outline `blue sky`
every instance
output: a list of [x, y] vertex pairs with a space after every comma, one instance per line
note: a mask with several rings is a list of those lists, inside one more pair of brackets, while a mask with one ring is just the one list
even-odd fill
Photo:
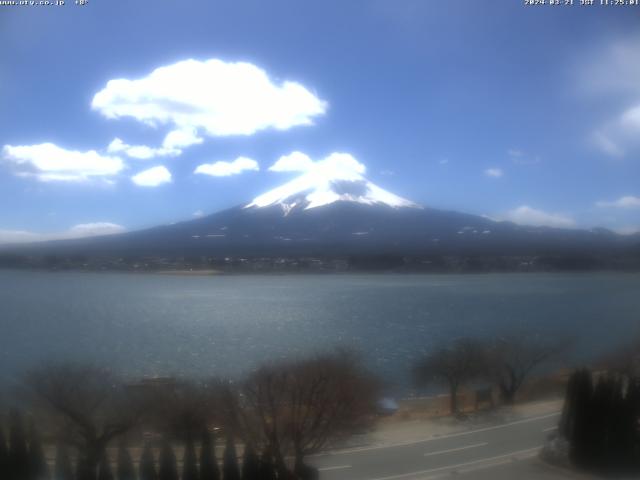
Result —
[[602, 226], [626, 232], [640, 230], [640, 7], [524, 6], [522, 1], [341, 0], [317, 2], [265, 0], [246, 1], [90, 0], [86, 6], [0, 6], [0, 201], [0, 242], [80, 235], [137, 228], [186, 219], [244, 203], [300, 173], [268, 170], [281, 157], [299, 151], [315, 162], [337, 152], [348, 153], [366, 167], [366, 176], [376, 184], [426, 206], [464, 211], [524, 223], [585, 227]]

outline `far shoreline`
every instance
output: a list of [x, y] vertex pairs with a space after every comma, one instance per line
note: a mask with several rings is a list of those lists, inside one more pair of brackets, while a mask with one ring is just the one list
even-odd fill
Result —
[[636, 275], [640, 274], [640, 269], [610, 269], [572, 270], [497, 270], [475, 271], [457, 271], [453, 270], [439, 271], [383, 270], [296, 270], [266, 270], [178, 269], [174, 270], [168, 269], [163, 270], [143, 269], [98, 269], [64, 268], [53, 269], [41, 268], [22, 268], [0, 267], [0, 272], [15, 272], [48, 273], [54, 274], [61, 273], [94, 274], [114, 274], [182, 277], [227, 277], [250, 276], [258, 277], [291, 276], [356, 276], [361, 275], [384, 276], [463, 276], [476, 277], [486, 275], [533, 275], [540, 274], [563, 275], [604, 275], [609, 274]]
[[[138, 272], [134, 271], [126, 271], [122, 273], [146, 273], [158, 275], [164, 275], [187, 276], [207, 276], [222, 275], [226, 272], [220, 271], [222, 270], [208, 269], [197, 270], [191, 269], [182, 269], [178, 270], [168, 270], [146, 271], [142, 271]], [[96, 271], [99, 273], [102, 271]]]

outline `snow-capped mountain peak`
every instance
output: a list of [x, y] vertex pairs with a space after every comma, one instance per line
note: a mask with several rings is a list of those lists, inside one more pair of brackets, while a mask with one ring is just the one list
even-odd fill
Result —
[[316, 163], [300, 176], [278, 187], [255, 198], [245, 208], [255, 207], [259, 208], [277, 205], [281, 206], [285, 215], [295, 208], [301, 208], [307, 210], [327, 205], [339, 201], [343, 201], [369, 205], [385, 205], [395, 208], [423, 208], [417, 204], [381, 188], [366, 179], [363, 175], [365, 167], [348, 154], [334, 154], [324, 160]]

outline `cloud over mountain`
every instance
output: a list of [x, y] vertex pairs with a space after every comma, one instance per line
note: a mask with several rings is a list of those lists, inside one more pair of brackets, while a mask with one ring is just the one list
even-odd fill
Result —
[[596, 202], [596, 206], [601, 207], [606, 207], [627, 209], [634, 208], [640, 208], [640, 197], [632, 196], [623, 196], [614, 201], [602, 201]]
[[320, 160], [314, 161], [305, 153], [299, 151], [295, 151], [287, 155], [281, 156], [268, 170], [278, 172], [311, 172], [316, 176], [322, 176], [328, 178], [350, 179], [366, 173], [366, 166], [350, 154], [346, 153], [335, 152]]
[[[267, 128], [285, 130], [298, 125], [311, 125], [314, 117], [325, 113], [328, 104], [302, 85], [293, 81], [275, 82], [259, 67], [247, 62], [227, 62], [216, 59], [201, 61], [190, 59], [156, 69], [145, 77], [132, 80], [123, 78], [111, 80], [93, 97], [92, 108], [112, 119], [130, 117], [150, 125], [169, 125], [179, 132], [201, 132], [210, 136], [249, 135]], [[169, 139], [168, 143], [176, 146], [175, 140]]]
[[313, 165], [313, 160], [307, 155], [299, 151], [295, 151], [289, 154], [281, 156], [269, 169], [269, 171], [280, 172], [301, 172], [309, 170]]
[[575, 220], [569, 216], [557, 213], [551, 213], [536, 209], [526, 205], [523, 205], [507, 212], [499, 217], [500, 220], [508, 220], [520, 225], [543, 226], [562, 228], [570, 228], [576, 225]]
[[82, 238], [94, 236], [116, 234], [125, 232], [126, 228], [120, 225], [109, 222], [90, 222], [76, 225], [63, 232], [51, 233], [46, 234], [23, 230], [0, 230], [0, 244], [19, 243], [43, 241]]

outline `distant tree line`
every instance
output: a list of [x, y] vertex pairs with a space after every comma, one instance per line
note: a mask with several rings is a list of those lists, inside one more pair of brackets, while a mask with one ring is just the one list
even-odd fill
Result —
[[[305, 463], [305, 457], [369, 425], [375, 417], [378, 384], [361, 366], [357, 358], [350, 353], [338, 351], [301, 360], [264, 365], [239, 383], [216, 380], [201, 382], [158, 379], [137, 383], [125, 382], [106, 369], [74, 364], [51, 364], [32, 370], [25, 380], [30, 420], [25, 430], [23, 416], [17, 411], [12, 411], [6, 422], [0, 422], [0, 480], [309, 480], [318, 478], [318, 471]], [[47, 463], [37, 425], [55, 451], [55, 459]], [[5, 438], [2, 423], [8, 425], [9, 436]], [[222, 455], [215, 454], [217, 444], [222, 450]], [[235, 448], [241, 448], [240, 459]]]
[[499, 272], [592, 271], [601, 270], [640, 271], [640, 253], [637, 247], [612, 253], [598, 253], [560, 252], [554, 255], [525, 252], [508, 254], [504, 252], [432, 252], [412, 253], [405, 252], [370, 254], [362, 252], [350, 255], [327, 252], [322, 255], [312, 254], [296, 255], [273, 252], [262, 255], [248, 254], [240, 256], [216, 255], [205, 251], [187, 256], [140, 255], [133, 252], [123, 252], [119, 255], [66, 254], [62, 252], [47, 254], [36, 252], [22, 253], [0, 252], [0, 268], [19, 268], [56, 270], [123, 271], [140, 270], [145, 271], [194, 269], [213, 269], [225, 272], [287, 271], [297, 272], [338, 271], [382, 271], [435, 273], [450, 272], [470, 273], [485, 272]]

